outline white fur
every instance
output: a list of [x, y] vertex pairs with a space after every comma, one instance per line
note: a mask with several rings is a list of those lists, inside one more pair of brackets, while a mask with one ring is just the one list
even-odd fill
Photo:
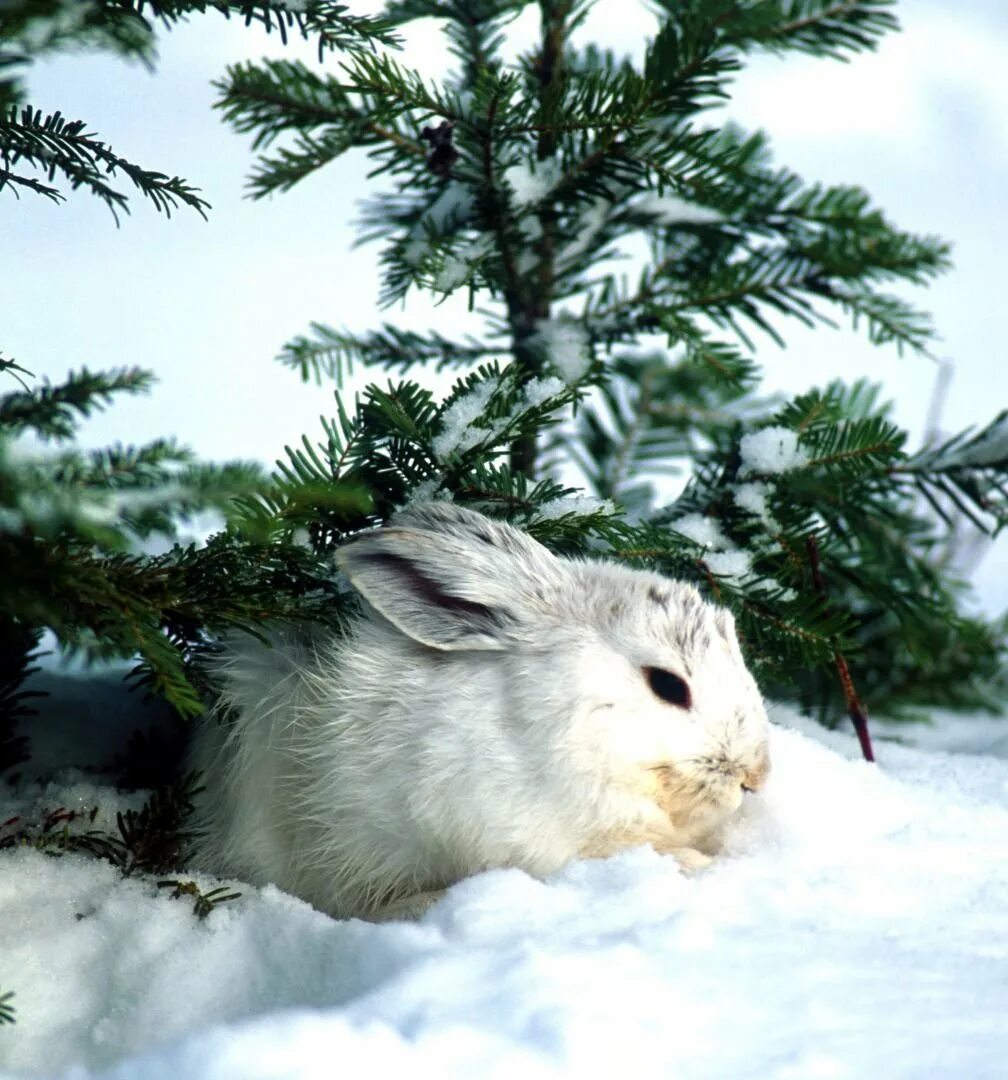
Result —
[[[337, 559], [365, 599], [364, 612], [349, 635], [275, 636], [271, 648], [249, 638], [230, 641], [219, 669], [224, 719], [210, 718], [197, 734], [190, 763], [202, 771], [207, 792], [197, 809], [204, 834], [197, 852], [199, 864], [215, 872], [275, 884], [334, 914], [375, 916], [421, 906], [423, 895], [488, 867], [516, 866], [541, 876], [580, 856], [602, 856], [633, 844], [650, 843], [694, 868], [716, 847], [718, 829], [741, 802], [743, 787], [758, 788], [768, 769], [766, 717], [760, 695], [741, 658], [730, 614], [705, 603], [693, 587], [619, 565], [559, 559], [524, 533], [447, 502], [415, 505], [392, 523], [340, 548]], [[667, 703], [653, 694], [642, 669], [660, 667], [685, 678], [693, 697], [689, 710]]]

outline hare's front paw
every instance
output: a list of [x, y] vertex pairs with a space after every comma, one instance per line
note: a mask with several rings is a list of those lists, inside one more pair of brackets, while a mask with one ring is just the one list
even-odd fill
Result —
[[693, 848], [683, 847], [663, 849], [659, 853], [673, 856], [685, 873], [691, 873], [703, 869], [712, 863], [711, 857]]
[[691, 873], [707, 867], [712, 861], [711, 855], [704, 852], [695, 847], [684, 845], [682, 835], [669, 831], [655, 829], [649, 831], [643, 839], [650, 844], [658, 854], [671, 856], [675, 858], [685, 873]]

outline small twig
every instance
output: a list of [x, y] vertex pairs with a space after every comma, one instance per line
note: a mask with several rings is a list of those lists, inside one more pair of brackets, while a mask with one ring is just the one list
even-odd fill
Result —
[[[833, 637], [831, 643], [835, 665], [848, 708], [848, 712], [858, 738], [864, 759], [869, 762], [875, 761], [869, 730], [867, 714], [859, 698], [846, 660]], [[806, 541], [813, 582], [821, 597], [826, 601], [827, 593], [821, 570], [818, 545], [814, 536], [809, 536]]]
[[407, 138], [394, 130], [371, 121], [366, 121], [364, 125], [367, 130], [376, 136], [392, 143], [405, 152], [418, 156], [426, 157], [427, 152], [422, 145]]

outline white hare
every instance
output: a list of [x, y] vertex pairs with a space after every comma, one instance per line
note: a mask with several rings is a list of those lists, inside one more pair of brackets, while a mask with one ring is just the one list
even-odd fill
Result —
[[717, 849], [719, 828], [741, 803], [743, 789], [758, 789], [768, 772], [767, 721], [760, 695], [740, 653], [730, 613], [710, 605], [689, 585], [614, 564], [558, 558], [523, 532], [447, 502], [418, 505], [339, 549], [336, 559], [367, 603], [348, 636], [275, 637], [272, 649], [251, 639], [231, 642], [219, 669], [227, 721], [208, 720], [196, 736], [190, 763], [202, 771], [207, 791], [197, 810], [203, 833], [196, 861], [213, 872], [280, 886], [334, 915], [378, 918], [419, 911], [435, 891], [488, 867], [517, 867], [544, 876], [576, 857], [599, 857], [646, 843], [693, 869]]

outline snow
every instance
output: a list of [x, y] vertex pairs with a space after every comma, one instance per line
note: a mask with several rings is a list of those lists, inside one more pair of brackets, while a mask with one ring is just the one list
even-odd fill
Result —
[[519, 275], [524, 275], [530, 273], [537, 265], [539, 260], [537, 255], [534, 250], [523, 250], [517, 254], [515, 266]]
[[25, 520], [22, 514], [18, 512], [4, 507], [0, 507], [0, 532], [7, 532], [12, 533], [21, 531], [23, 529]]
[[695, 513], [689, 513], [668, 523], [670, 528], [691, 540], [699, 546], [714, 551], [725, 550], [731, 547], [731, 543], [724, 534], [717, 520], [711, 517]]
[[555, 185], [562, 175], [562, 171], [557, 161], [550, 159], [537, 163], [533, 168], [528, 162], [518, 162], [508, 167], [503, 174], [504, 181], [512, 190], [514, 201], [521, 207], [531, 207], [540, 202]]
[[710, 571], [717, 576], [738, 584], [752, 573], [752, 556], [746, 551], [739, 549], [733, 549], [720, 552], [713, 552], [705, 555], [704, 561]]
[[569, 319], [538, 320], [533, 342], [544, 354], [563, 380], [569, 385], [579, 382], [589, 371], [592, 360], [590, 340], [584, 326]]
[[567, 387], [564, 382], [553, 376], [535, 377], [527, 383], [523, 389], [523, 400], [526, 408], [535, 408], [544, 404], [553, 398], [557, 398], [566, 392]]
[[465, 282], [469, 275], [470, 265], [467, 261], [457, 256], [448, 254], [434, 279], [434, 288], [439, 291], [450, 292]]
[[426, 236], [411, 234], [410, 238], [404, 243], [400, 253], [402, 258], [409, 266], [416, 268], [421, 265], [430, 250], [430, 246]]
[[[561, 380], [551, 376], [533, 378], [523, 389], [518, 403], [506, 414], [480, 426], [476, 422], [481, 419], [491, 399], [509, 375], [505, 373], [501, 380], [489, 379], [478, 383], [446, 408], [442, 418], [442, 429], [432, 442], [434, 453], [442, 462], [454, 452], [462, 452], [480, 444], [489, 444], [499, 440], [522, 413], [542, 406], [566, 393], [567, 388]], [[554, 407], [558, 408], [566, 402], [560, 399]]]
[[595, 245], [600, 234], [607, 223], [612, 204], [606, 198], [595, 198], [583, 209], [577, 224], [571, 231], [574, 238], [560, 249], [557, 255], [558, 268], [567, 271], [585, 255]]
[[703, 562], [713, 574], [733, 585], [738, 586], [751, 576], [753, 558], [750, 553], [737, 547], [723, 532], [719, 523], [714, 518], [696, 513], [690, 513], [671, 521], [669, 527], [704, 549]]
[[400, 255], [407, 264], [415, 268], [420, 266], [430, 252], [432, 239], [446, 235], [462, 226], [472, 216], [475, 204], [471, 193], [465, 185], [457, 181], [447, 182], [409, 233], [400, 250]]
[[472, 215], [475, 205], [471, 192], [464, 184], [453, 180], [446, 184], [424, 214], [420, 222], [429, 224], [439, 232], [443, 232], [466, 221]]
[[536, 520], [555, 520], [569, 515], [580, 516], [586, 516], [599, 513], [610, 514], [615, 513], [615, 507], [611, 501], [592, 496], [580, 495], [570, 495], [556, 498], [543, 503], [537, 507], [534, 516]]
[[[351, 1075], [438, 1077], [914, 1077], [1000, 1077], [1008, 1039], [1008, 761], [878, 744], [879, 766], [859, 762], [854, 741], [778, 709], [772, 740], [774, 771], [764, 792], [749, 797], [728, 837], [727, 852], [706, 871], [684, 877], [674, 860], [642, 847], [603, 861], [578, 861], [544, 882], [505, 868], [459, 883], [416, 924], [337, 922], [273, 888], [239, 887], [244, 895], [199, 921], [189, 903], [80, 855], [53, 859], [27, 848], [0, 852], [0, 990], [15, 990], [16, 1026], [0, 1028], [0, 1076], [115, 1080], [305, 1078]], [[41, 804], [122, 806], [123, 797], [75, 778], [54, 789], [29, 785], [18, 795], [0, 788], [0, 820]]]
[[715, 224], [724, 221], [724, 216], [716, 211], [671, 195], [659, 195], [655, 193], [647, 193], [636, 200], [633, 205], [634, 210], [652, 217], [656, 223], [667, 226]]
[[452, 501], [452, 493], [441, 488], [442, 479], [439, 475], [421, 481], [412, 488], [406, 501], [396, 509], [404, 509], [420, 503], [428, 502], [433, 500], [446, 501]]
[[468, 449], [482, 441], [488, 434], [486, 429], [473, 426], [481, 417], [499, 385], [496, 380], [487, 380], [477, 384], [446, 408], [442, 417], [442, 429], [432, 442], [432, 448], [439, 459], [444, 460], [452, 453]]
[[754, 473], [766, 475], [780, 474], [804, 465], [808, 459], [806, 452], [799, 446], [797, 433], [780, 426], [770, 426], [743, 436], [740, 442], [741, 463], [738, 475], [743, 478]]
[[735, 502], [740, 508], [758, 518], [768, 529], [777, 529], [777, 524], [770, 511], [768, 500], [772, 490], [769, 484], [758, 482], [751, 482], [735, 485], [732, 490], [732, 495]]
[[434, 288], [440, 291], [450, 292], [468, 280], [477, 264], [489, 254], [493, 247], [493, 237], [483, 236], [475, 239], [462, 247], [458, 252], [447, 254], [440, 269], [434, 279]]

